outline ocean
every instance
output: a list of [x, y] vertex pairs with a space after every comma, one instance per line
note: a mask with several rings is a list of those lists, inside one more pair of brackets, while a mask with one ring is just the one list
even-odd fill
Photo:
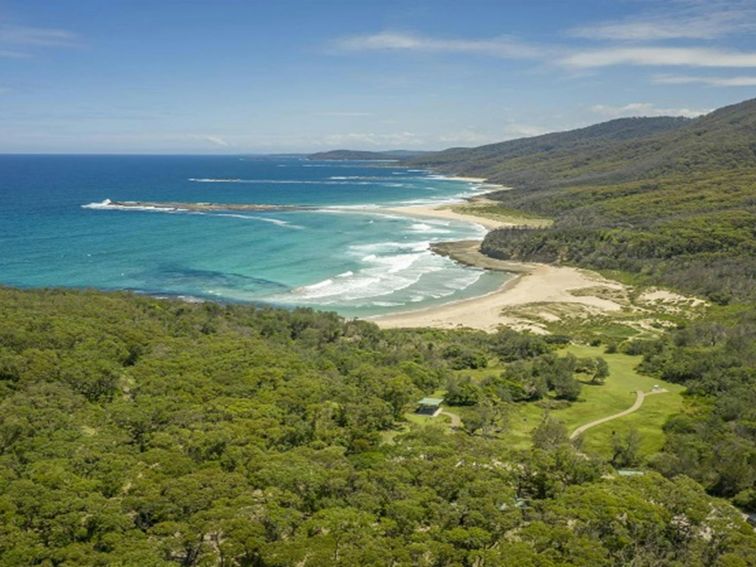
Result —
[[[507, 276], [461, 266], [428, 250], [432, 242], [482, 237], [485, 229], [473, 224], [445, 220], [408, 218], [384, 210], [392, 206], [455, 201], [481, 191], [481, 186], [387, 163], [310, 161], [300, 157], [0, 155], [0, 284], [21, 287], [62, 287], [119, 290], [200, 300], [261, 303], [287, 307], [304, 306], [334, 311], [349, 317], [378, 315], [430, 306], [486, 293], [499, 287]], [[246, 203], [308, 206], [307, 210], [249, 212], [185, 211], [163, 208], [121, 210], [110, 201]]]

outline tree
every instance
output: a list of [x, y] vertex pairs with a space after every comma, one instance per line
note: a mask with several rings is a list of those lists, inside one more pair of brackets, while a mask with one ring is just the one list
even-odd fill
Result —
[[452, 344], [445, 348], [442, 354], [443, 358], [447, 360], [451, 368], [456, 370], [486, 368], [488, 361], [484, 353], [467, 348], [462, 347], [456, 344]]
[[595, 360], [595, 366], [594, 371], [592, 377], [592, 384], [603, 384], [608, 377], [610, 373], [608, 364], [603, 357], [597, 357]]
[[616, 467], [628, 467], [637, 466], [640, 462], [639, 452], [641, 439], [640, 435], [636, 429], [631, 429], [623, 439], [620, 434], [615, 431], [612, 435], [612, 450], [613, 454], [611, 460], [612, 465]]
[[495, 404], [489, 401], [486, 401], [471, 408], [467, 411], [462, 419], [463, 428], [467, 432], [472, 435], [479, 431], [484, 434], [488, 434], [494, 431], [499, 432], [505, 429], [507, 418], [503, 408], [503, 404]]
[[496, 334], [490, 339], [491, 343], [490, 349], [499, 356], [503, 361], [512, 361], [520, 359], [536, 357], [549, 351], [549, 347], [542, 337], [525, 333], [519, 333], [511, 329], [500, 327]]
[[502, 376], [509, 391], [509, 397], [513, 401], [538, 400], [544, 397], [548, 391], [548, 385], [545, 375], [536, 371], [536, 369], [532, 363], [524, 361], [517, 361], [508, 365]]
[[553, 386], [557, 399], [563, 399], [571, 401], [577, 400], [580, 394], [582, 386], [580, 382], [575, 379], [571, 374], [563, 373], [559, 373], [554, 376], [553, 382]]
[[408, 403], [417, 396], [418, 392], [414, 386], [410, 378], [402, 374], [399, 374], [386, 381], [385, 388], [382, 397], [388, 402], [392, 409], [394, 418], [399, 419], [403, 413]]
[[450, 405], [463, 406], [476, 404], [480, 398], [481, 393], [480, 388], [477, 384], [473, 383], [470, 377], [466, 377], [459, 379], [455, 377], [450, 377], [447, 384], [447, 392], [445, 396], [445, 401]]
[[581, 388], [581, 384], [575, 379], [573, 375], [577, 366], [578, 360], [574, 355], [570, 354], [563, 357], [558, 357], [552, 354], [539, 357], [534, 361], [533, 370], [534, 375], [544, 377], [549, 388], [554, 389], [557, 399], [566, 399], [572, 401], [576, 400], [579, 396]]
[[546, 413], [538, 426], [533, 432], [531, 436], [534, 447], [545, 450], [551, 450], [564, 444], [568, 443], [568, 436], [566, 427], [563, 422], [556, 420]]

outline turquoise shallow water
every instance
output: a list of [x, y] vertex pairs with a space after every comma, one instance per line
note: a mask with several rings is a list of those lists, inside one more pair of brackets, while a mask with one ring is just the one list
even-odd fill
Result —
[[[365, 316], [425, 307], [484, 293], [499, 287], [505, 276], [463, 267], [428, 251], [431, 242], [481, 237], [484, 229], [471, 224], [396, 216], [380, 209], [403, 204], [447, 201], [481, 190], [476, 185], [390, 165], [361, 162], [316, 162], [294, 157], [243, 158], [232, 156], [0, 156], [0, 284], [27, 287], [90, 287], [243, 302], [261, 302], [287, 306], [302, 305], [337, 311], [348, 316]], [[315, 206], [315, 210], [259, 213], [218, 212], [204, 213], [163, 210], [125, 211], [108, 206], [107, 200], [290, 204]]]

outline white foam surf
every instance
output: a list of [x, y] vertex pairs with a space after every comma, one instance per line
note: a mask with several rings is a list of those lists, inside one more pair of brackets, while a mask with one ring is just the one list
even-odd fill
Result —
[[314, 283], [297, 288], [275, 299], [284, 303], [299, 304], [386, 307], [394, 307], [449, 296], [473, 284], [480, 278], [482, 271], [468, 269], [458, 266], [446, 258], [434, 254], [429, 250], [430, 241], [387, 241], [349, 246], [348, 252], [362, 267], [356, 270], [349, 270]]
[[235, 218], [245, 220], [258, 221], [271, 223], [283, 227], [295, 229], [304, 229], [305, 227], [282, 220], [273, 218], [229, 213], [210, 213], [201, 212], [202, 215]]
[[430, 252], [403, 254], [389, 256], [368, 255], [361, 260], [366, 267], [348, 276], [330, 278], [295, 289], [291, 294], [299, 302], [306, 302], [324, 304], [351, 302], [386, 296], [417, 283], [424, 274], [441, 268], [422, 264], [425, 257], [430, 256]]
[[186, 214], [198, 216], [221, 217], [263, 222], [274, 224], [282, 227], [294, 229], [304, 229], [305, 227], [291, 223], [287, 221], [275, 218], [231, 213], [198, 211], [176, 207], [142, 206], [135, 205], [130, 202], [122, 202], [126, 204], [115, 204], [109, 199], [104, 199], [103, 201], [90, 203], [81, 206], [80, 208], [96, 210], [128, 211], [179, 214]]
[[103, 201], [90, 203], [81, 206], [81, 208], [99, 210], [121, 210], [130, 211], [153, 212], [165, 212], [169, 213], [184, 212], [188, 212], [188, 210], [176, 207], [144, 206], [140, 206], [133, 204], [115, 204], [109, 199], [104, 199]]
[[254, 184], [277, 185], [383, 185], [393, 187], [405, 187], [406, 185], [401, 183], [391, 182], [394, 180], [367, 180], [371, 178], [363, 178], [363, 180], [351, 179], [304, 180], [276, 179], [254, 179], [232, 178], [188, 178], [188, 181], [196, 183], [215, 184]]
[[413, 223], [409, 228], [410, 231], [416, 233], [448, 234], [453, 231], [446, 228], [434, 224], [422, 223]]

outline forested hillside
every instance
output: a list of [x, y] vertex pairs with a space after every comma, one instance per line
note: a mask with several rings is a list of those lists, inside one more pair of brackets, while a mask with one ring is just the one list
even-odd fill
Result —
[[[615, 269], [641, 274], [649, 281], [670, 285], [705, 296], [718, 303], [755, 299], [754, 284], [756, 241], [754, 237], [756, 194], [756, 99], [718, 110], [665, 134], [615, 147], [612, 151], [621, 158], [609, 163], [604, 160], [608, 149], [598, 149], [584, 158], [588, 171], [606, 170], [606, 180], [615, 175], [628, 180], [620, 182], [587, 183], [578, 169], [569, 169], [569, 179], [557, 171], [532, 165], [548, 178], [541, 183], [523, 186], [493, 196], [508, 207], [552, 217], [556, 221], [549, 230], [502, 230], [489, 233], [483, 247], [484, 252], [495, 257], [567, 262], [602, 269]], [[508, 168], [509, 160], [502, 159], [502, 168]]]
[[756, 133], [756, 99], [720, 109], [694, 120], [667, 117], [620, 119], [581, 129], [516, 140], [474, 148], [451, 149], [409, 161], [412, 165], [434, 167], [448, 172], [486, 177], [491, 181], [520, 188], [541, 189], [548, 187], [622, 182], [678, 174], [697, 174], [705, 171], [750, 169], [756, 166], [756, 149], [753, 144]]
[[[552, 227], [538, 229], [516, 227], [489, 232], [480, 250], [495, 258], [570, 264], [601, 270], [633, 283], [663, 285], [704, 297], [714, 305], [702, 320], [682, 327], [655, 340], [633, 345], [632, 350], [645, 355], [644, 371], [687, 386], [690, 395], [686, 415], [671, 419], [666, 426], [667, 445], [653, 465], [668, 475], [685, 474], [700, 481], [710, 492], [735, 498], [742, 506], [756, 507], [756, 421], [754, 392], [756, 384], [756, 351], [753, 312], [756, 301], [756, 100], [749, 100], [694, 120], [678, 122], [670, 130], [630, 140], [606, 141], [596, 145], [586, 135], [591, 129], [554, 135], [557, 140], [576, 136], [580, 141], [567, 148], [537, 146], [538, 138], [488, 147], [483, 163], [467, 160], [480, 149], [443, 152], [445, 170], [468, 175], [484, 175], [515, 188], [490, 195], [507, 211], [517, 210], [554, 219]], [[535, 151], [497, 152], [496, 148], [530, 148]], [[596, 128], [618, 126], [617, 121]]]
[[691, 122], [684, 118], [659, 117], [655, 118], [623, 118], [571, 131], [559, 132], [470, 148], [453, 148], [411, 160], [410, 165], [428, 167], [452, 173], [473, 172], [494, 182], [531, 186], [545, 182], [554, 182], [564, 175], [583, 175], [582, 167], [590, 164], [592, 177], [598, 173], [595, 169], [599, 159], [607, 159], [606, 168], [612, 168], [612, 163], [624, 149], [625, 145], [638, 140], [645, 140], [658, 134], [678, 129]]
[[[507, 405], [546, 397], [562, 404], [575, 399], [580, 387], [573, 374], [595, 368], [593, 380], [606, 379], [600, 363], [556, 355], [555, 349], [565, 338], [544, 339], [512, 332], [381, 331], [369, 322], [346, 322], [332, 314], [177, 302], [117, 293], [0, 290], [0, 565], [117, 566], [221, 565], [272, 566], [301, 565], [476, 565], [635, 565], [750, 566], [756, 556], [756, 537], [739, 512], [685, 476], [671, 477], [680, 467], [673, 453], [658, 465], [672, 480], [655, 473], [622, 478], [605, 462], [573, 448], [562, 425], [548, 418], [535, 430], [531, 449], [514, 451], [504, 435]], [[450, 403], [471, 404], [462, 431], [436, 426], [397, 429], [416, 399], [446, 385]], [[492, 356], [513, 367], [476, 384], [454, 378], [461, 369], [483, 367]], [[701, 337], [692, 333], [685, 342], [649, 350], [649, 364], [665, 367], [667, 349], [696, 345]], [[682, 418], [669, 426], [674, 439], [692, 435], [693, 425]], [[736, 488], [728, 475], [720, 492], [728, 496]], [[633, 451], [622, 447], [625, 462]]]
[[756, 299], [754, 280], [756, 250], [754, 197], [756, 186], [756, 167], [749, 170], [719, 170], [608, 185], [580, 185], [536, 191], [516, 190], [496, 195], [504, 206], [554, 218], [554, 224], [547, 230], [501, 229], [488, 234], [481, 249], [496, 258], [569, 263], [601, 270], [620, 270], [635, 274], [648, 283], [667, 285], [705, 297], [719, 304]]

